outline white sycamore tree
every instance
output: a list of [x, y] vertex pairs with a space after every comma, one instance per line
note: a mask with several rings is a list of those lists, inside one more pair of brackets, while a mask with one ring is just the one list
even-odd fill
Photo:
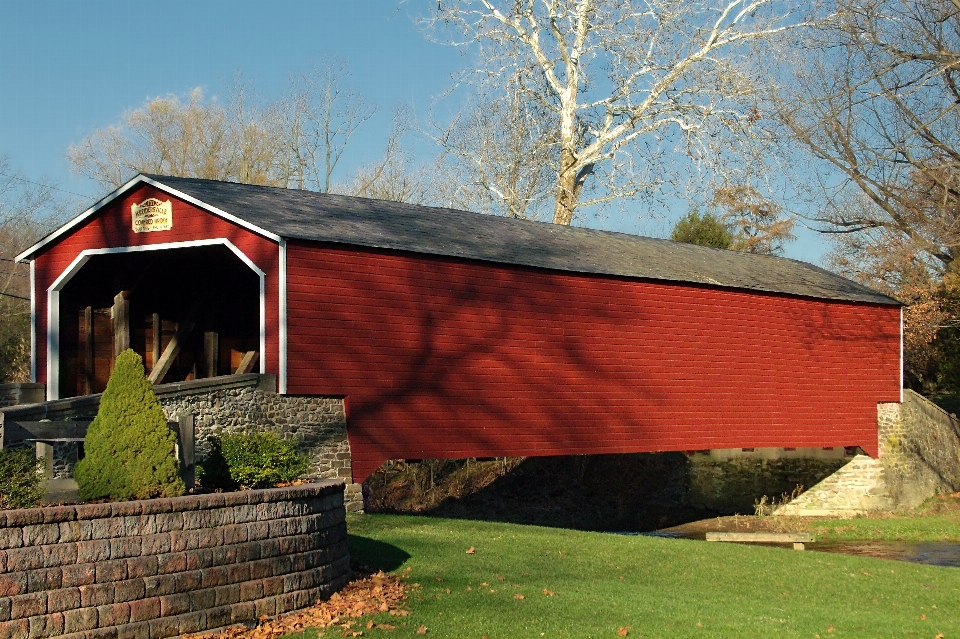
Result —
[[650, 194], [675, 177], [678, 163], [689, 159], [732, 171], [723, 142], [759, 136], [756, 89], [765, 49], [782, 46], [788, 32], [811, 21], [786, 2], [767, 0], [722, 0], [718, 3], [691, 2], [684, 0], [441, 0], [424, 24], [440, 39], [480, 53], [475, 76], [494, 86], [514, 86], [550, 118], [547, 128], [557, 135], [552, 157], [541, 159], [551, 165], [555, 177], [553, 223], [569, 225], [580, 208], [631, 196]]

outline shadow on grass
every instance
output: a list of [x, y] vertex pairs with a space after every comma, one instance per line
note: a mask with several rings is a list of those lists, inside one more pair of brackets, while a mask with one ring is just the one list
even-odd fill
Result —
[[375, 572], [379, 570], [389, 572], [398, 569], [410, 556], [407, 552], [393, 545], [365, 537], [349, 534], [348, 538], [349, 550], [353, 566], [361, 570]]

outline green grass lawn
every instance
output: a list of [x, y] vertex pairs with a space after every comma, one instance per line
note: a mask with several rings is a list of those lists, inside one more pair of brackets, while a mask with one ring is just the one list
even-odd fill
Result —
[[403, 574], [422, 586], [411, 591], [408, 617], [373, 616], [375, 622], [397, 625], [396, 630], [364, 629], [364, 636], [416, 636], [418, 626], [426, 626], [428, 636], [473, 638], [566, 637], [617, 637], [619, 629], [626, 627], [630, 637], [863, 637], [960, 637], [960, 570], [833, 554], [661, 538], [633, 537], [516, 525], [419, 517], [366, 515], [349, 518], [353, 561]]
[[942, 514], [917, 517], [876, 518], [862, 518], [822, 521], [811, 525], [810, 529], [819, 541], [895, 541], [918, 542], [947, 542], [960, 543], [960, 514]]

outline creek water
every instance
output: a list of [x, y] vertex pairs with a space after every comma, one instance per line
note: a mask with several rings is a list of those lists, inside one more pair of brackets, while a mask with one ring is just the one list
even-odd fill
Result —
[[[806, 544], [806, 551], [840, 553], [939, 566], [960, 567], [960, 543], [934, 542], [863, 541], [829, 541]], [[705, 540], [705, 533], [652, 532], [654, 533], [638, 533], [649, 536], [684, 539]], [[749, 544], [788, 548], [792, 548], [792, 544]]]
[[960, 544], [956, 543], [934, 542], [817, 542], [807, 545], [808, 550], [827, 552], [833, 552], [941, 566], [960, 567]]

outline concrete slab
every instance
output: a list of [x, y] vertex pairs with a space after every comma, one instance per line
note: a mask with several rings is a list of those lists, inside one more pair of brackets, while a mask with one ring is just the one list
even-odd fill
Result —
[[71, 478], [66, 479], [53, 479], [47, 481], [46, 490], [42, 502], [44, 504], [65, 503], [74, 503], [79, 502], [77, 482]]

